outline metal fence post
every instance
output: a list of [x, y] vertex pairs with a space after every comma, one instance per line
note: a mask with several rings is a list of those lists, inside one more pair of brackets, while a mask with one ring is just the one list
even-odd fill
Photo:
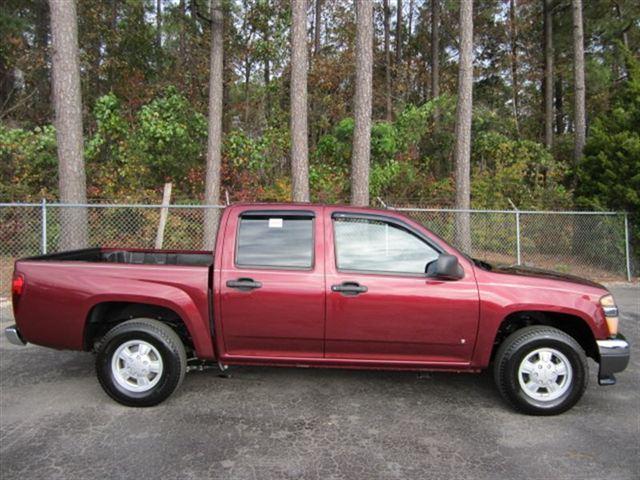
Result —
[[520, 265], [521, 263], [521, 256], [520, 223], [520, 211], [518, 210], [517, 209], [515, 213], [516, 217], [516, 246], [517, 260], [517, 264]]
[[628, 221], [628, 213], [625, 212], [624, 217], [625, 239], [625, 245], [626, 263], [627, 281], [631, 282], [631, 273], [630, 250], [629, 228]]
[[520, 211], [510, 198], [506, 198], [512, 207], [515, 212], [516, 222], [516, 248], [517, 264], [520, 265], [521, 263], [521, 253], [520, 230]]
[[41, 239], [41, 254], [47, 254], [47, 207], [46, 200], [44, 197], [41, 202], [41, 232], [42, 230]]

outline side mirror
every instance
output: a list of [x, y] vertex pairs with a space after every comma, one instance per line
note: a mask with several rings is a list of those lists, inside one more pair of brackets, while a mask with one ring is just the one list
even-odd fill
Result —
[[427, 264], [425, 271], [427, 277], [432, 278], [446, 280], [458, 280], [464, 277], [464, 271], [460, 265], [457, 257], [453, 255], [443, 253], [435, 260]]

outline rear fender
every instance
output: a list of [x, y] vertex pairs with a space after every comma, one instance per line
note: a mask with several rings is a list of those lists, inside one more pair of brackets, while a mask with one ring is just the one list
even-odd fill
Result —
[[193, 342], [196, 353], [199, 358], [208, 359], [214, 358], [213, 346], [208, 325], [208, 318], [203, 316], [192, 298], [181, 289], [168, 285], [160, 284], [153, 282], [153, 295], [146, 294], [114, 291], [107, 293], [95, 295], [89, 298], [86, 310], [86, 319], [95, 307], [106, 302], [133, 303], [164, 307], [176, 313], [183, 322]]

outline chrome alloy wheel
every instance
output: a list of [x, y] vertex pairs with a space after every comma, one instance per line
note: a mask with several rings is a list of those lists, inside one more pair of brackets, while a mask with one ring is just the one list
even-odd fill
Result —
[[159, 352], [152, 344], [142, 340], [131, 340], [124, 343], [117, 348], [112, 357], [111, 365], [113, 377], [119, 386], [130, 392], [145, 392], [156, 386], [162, 376], [163, 370], [163, 362]]
[[573, 371], [570, 362], [564, 354], [554, 348], [539, 348], [526, 355], [518, 367], [518, 378], [521, 389], [527, 396], [537, 401], [548, 402], [557, 399], [566, 393], [571, 385]]

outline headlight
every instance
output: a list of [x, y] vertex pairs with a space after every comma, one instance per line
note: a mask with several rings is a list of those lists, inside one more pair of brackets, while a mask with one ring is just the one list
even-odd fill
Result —
[[617, 335], [618, 331], [619, 317], [618, 319], [619, 312], [612, 295], [605, 295], [600, 300], [600, 304], [603, 310], [607, 324], [610, 335], [613, 336]]

